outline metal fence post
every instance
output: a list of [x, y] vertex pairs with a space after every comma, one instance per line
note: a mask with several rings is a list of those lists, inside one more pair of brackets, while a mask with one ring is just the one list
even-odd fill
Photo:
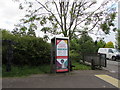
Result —
[[82, 54], [83, 62], [85, 65], [85, 58], [83, 57], [85, 57], [83, 52]]
[[92, 70], [95, 70], [95, 64], [94, 59], [91, 59], [91, 66]]
[[99, 68], [100, 70], [102, 65], [101, 64], [101, 54], [99, 54]]

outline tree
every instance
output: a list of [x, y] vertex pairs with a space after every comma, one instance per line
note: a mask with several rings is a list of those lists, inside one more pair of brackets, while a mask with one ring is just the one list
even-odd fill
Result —
[[105, 0], [100, 6], [95, 9], [94, 10], [95, 5], [97, 5], [95, 0], [74, 0], [73, 1], [67, 0], [54, 0], [50, 1], [46, 0], [47, 1], [43, 1], [33, 0], [36, 2], [32, 2], [25, 0], [25, 6], [24, 8], [24, 4], [21, 3], [19, 8], [24, 10], [27, 5], [29, 7], [26, 9], [27, 13], [25, 16], [25, 18], [21, 19], [21, 20], [20, 24], [17, 25], [20, 31], [24, 26], [24, 30], [29, 31], [29, 26], [30, 28], [31, 24], [36, 27], [33, 29], [35, 30], [39, 28], [37, 27], [41, 25], [41, 31], [43, 31], [45, 33], [50, 33], [56, 35], [61, 34], [66, 37], [69, 37], [71, 41], [75, 36], [77, 36], [81, 35], [82, 31], [91, 32], [96, 27], [97, 27], [99, 31], [100, 27], [106, 34], [108, 34], [110, 29], [110, 26], [114, 26], [113, 25], [112, 21], [114, 20], [116, 13], [114, 13], [108, 14], [105, 7], [106, 6], [110, 3], [108, 2], [112, 2], [112, 0]]
[[97, 42], [97, 46], [99, 50], [99, 48], [104, 48], [106, 44], [104, 40], [101, 39], [101, 40]]
[[113, 42], [109, 41], [111, 42], [106, 43], [105, 48], [114, 48], [114, 46]]
[[[14, 35], [25, 36], [25, 35], [32, 36], [36, 37], [35, 30], [37, 29], [36, 25], [32, 23], [31, 25], [30, 23], [30, 26], [28, 28], [24, 26], [23, 27], [22, 25], [20, 29], [16, 28], [14, 28], [14, 30], [12, 32]], [[20, 26], [19, 25], [19, 27], [20, 27]]]
[[74, 60], [78, 62], [79, 62], [81, 58], [81, 61], [83, 59], [83, 55], [87, 53], [95, 53], [97, 48], [93, 40], [88, 34], [88, 33], [83, 32], [80, 38], [75, 38], [71, 40], [70, 45], [70, 56], [71, 60]]
[[79, 45], [78, 50], [81, 54], [86, 53], [95, 53], [96, 52], [96, 48], [95, 44], [93, 40], [87, 33], [83, 33], [78, 42]]
[[71, 40], [70, 45], [70, 50], [77, 51], [79, 50], [77, 50], [79, 46], [78, 41], [78, 40], [79, 39], [75, 38]]

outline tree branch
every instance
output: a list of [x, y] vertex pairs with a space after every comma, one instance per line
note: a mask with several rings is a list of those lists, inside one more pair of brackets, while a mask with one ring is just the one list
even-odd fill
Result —
[[88, 17], [92, 16], [95, 12], [101, 8], [101, 6], [98, 8], [85, 18], [83, 20], [77, 24], [76, 25], [76, 26], [80, 24], [85, 21]]
[[65, 36], [67, 36], [67, 32], [66, 25], [66, 19], [65, 6], [65, 2], [63, 2], [63, 12], [64, 24]]
[[73, 10], [75, 2], [73, 2], [70, 13], [70, 24], [68, 30], [70, 30], [72, 26], [74, 21], [73, 16]]
[[60, 26], [61, 26], [61, 25], [53, 12], [49, 10], [41, 3], [39, 1], [35, 0], [37, 2], [41, 5], [42, 5], [44, 9], [54, 16], [55, 19]]
[[81, 6], [82, 3], [80, 1], [79, 5], [77, 15], [75, 23], [75, 26], [71, 34], [73, 34], [74, 33], [77, 26], [78, 19]]
[[63, 24], [62, 15], [63, 14], [62, 11], [62, 2], [59, 1], [60, 7], [60, 14], [61, 26], [62, 31], [65, 36], [63, 25], [64, 26]]

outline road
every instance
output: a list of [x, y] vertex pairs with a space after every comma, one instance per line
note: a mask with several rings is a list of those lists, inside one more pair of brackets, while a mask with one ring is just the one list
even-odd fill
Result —
[[[119, 71], [120, 66], [120, 62], [115, 61], [107, 60], [107, 67], [105, 68], [104, 69], [112, 73], [115, 73], [119, 76], [120, 72]], [[120, 76], [119, 78], [118, 76], [119, 80], [120, 80]]]

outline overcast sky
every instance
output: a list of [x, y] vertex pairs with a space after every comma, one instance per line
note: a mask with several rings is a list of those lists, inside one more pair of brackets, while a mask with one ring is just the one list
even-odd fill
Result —
[[[17, 2], [12, 1], [14, 0], [0, 0], [0, 28], [10, 30], [8, 31], [12, 31], [15, 26], [14, 25], [18, 23], [20, 19], [24, 17], [25, 13], [25, 11], [19, 10], [19, 3]], [[105, 37], [105, 41], [108, 42], [110, 41], [115, 42], [115, 34], [113, 31], [110, 35], [106, 35]], [[91, 35], [94, 40], [96, 40], [96, 36], [95, 35]], [[99, 4], [104, 0], [98, 0], [98, 4]], [[39, 33], [37, 30], [37, 35], [39, 35]]]

